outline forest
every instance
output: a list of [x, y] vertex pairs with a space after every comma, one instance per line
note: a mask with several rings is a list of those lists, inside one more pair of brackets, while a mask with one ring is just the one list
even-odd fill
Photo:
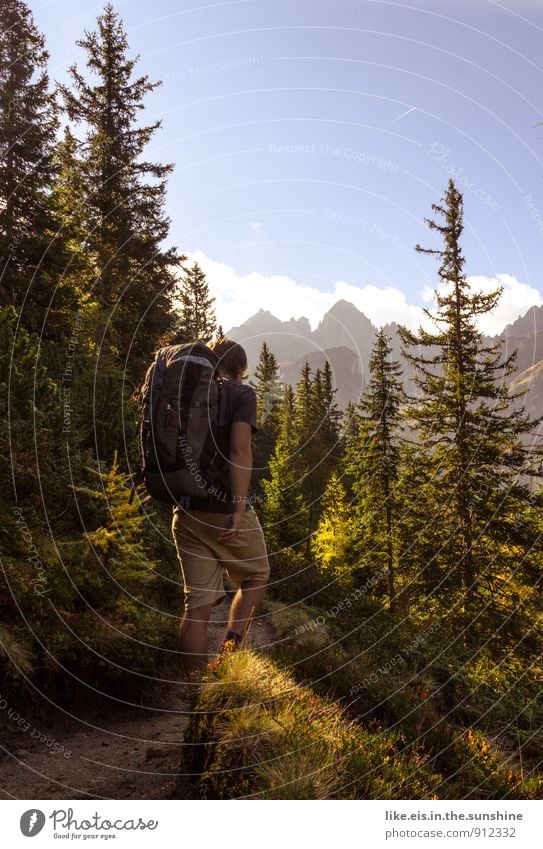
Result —
[[[463, 196], [451, 178], [425, 218], [432, 247], [412, 246], [435, 277], [436, 309], [426, 311], [431, 327], [398, 330], [409, 382], [384, 330], [378, 332], [364, 394], [339, 411], [331, 368], [303, 368], [295, 385], [283, 383], [271, 339], [263, 342], [251, 381], [259, 399], [252, 494], [266, 536], [272, 572], [263, 614], [275, 637], [265, 649], [243, 652], [210, 669], [188, 717], [180, 774], [199, 774], [189, 792], [200, 798], [299, 798], [541, 799], [543, 743], [542, 459], [536, 420], [523, 410], [522, 393], [510, 390], [516, 355], [484, 340], [477, 321], [497, 307], [502, 291], [476, 292], [465, 273]], [[2, 759], [15, 746], [7, 705], [26, 715], [46, 700], [83, 715], [87, 705], [141, 701], [151, 683], [180, 674], [176, 643], [183, 588], [170, 532], [171, 506], [147, 501], [142, 487], [128, 500], [139, 461], [136, 424], [143, 378], [157, 348], [174, 342], [209, 341], [224, 336], [204, 271], [169, 241], [170, 222], [165, 210], [171, 165], [147, 160], [147, 150], [161, 123], [141, 120], [147, 99], [160, 82], [141, 76], [121, 18], [109, 3], [79, 42], [87, 66], [70, 68], [71, 84], [53, 84], [45, 42], [24, 0], [0, 0], [3, 28], [0, 38], [0, 278], [1, 486], [0, 709], [3, 713]], [[169, 789], [174, 798], [189, 797], [183, 777]], [[216, 779], [224, 769], [233, 780]]]

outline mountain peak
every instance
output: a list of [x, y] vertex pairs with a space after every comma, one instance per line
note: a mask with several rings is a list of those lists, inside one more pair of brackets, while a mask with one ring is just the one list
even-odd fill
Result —
[[334, 314], [348, 312], [350, 313], [354, 311], [359, 312], [359, 311], [355, 305], [345, 299], [340, 299], [334, 303], [332, 307], [327, 311], [327, 314]]

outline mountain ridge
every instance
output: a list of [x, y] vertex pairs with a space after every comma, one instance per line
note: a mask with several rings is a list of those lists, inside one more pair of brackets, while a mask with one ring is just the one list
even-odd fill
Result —
[[[330, 361], [339, 408], [344, 409], [349, 400], [356, 402], [365, 386], [371, 353], [377, 331], [371, 320], [354, 305], [345, 299], [339, 299], [323, 316], [314, 331], [306, 317], [291, 318], [287, 321], [280, 320], [268, 310], [260, 310], [240, 325], [229, 330], [227, 334], [245, 347], [252, 370], [256, 369], [262, 344], [265, 340], [278, 360], [281, 380], [294, 384], [305, 361], [309, 361], [313, 371], [323, 366], [325, 358]], [[526, 390], [526, 410], [537, 418], [543, 395], [541, 387], [543, 366], [535, 368], [543, 361], [543, 306], [533, 305], [527, 312], [506, 326], [501, 333], [485, 338], [485, 342], [502, 341], [506, 355], [517, 350], [516, 373], [512, 380], [512, 385], [521, 380]], [[399, 360], [404, 370], [406, 384], [410, 384], [411, 370], [403, 360], [399, 338], [397, 333], [398, 323], [392, 321], [383, 327], [392, 340], [392, 357]]]

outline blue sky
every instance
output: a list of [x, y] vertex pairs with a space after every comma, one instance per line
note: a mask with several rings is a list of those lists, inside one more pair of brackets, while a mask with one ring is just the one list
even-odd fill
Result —
[[[171, 241], [203, 263], [218, 301], [219, 318], [226, 328], [263, 307], [284, 318], [306, 314], [313, 324], [338, 297], [349, 297], [378, 324], [392, 318], [414, 324], [436, 281], [436, 260], [416, 253], [413, 245], [438, 246], [424, 223], [453, 173], [464, 195], [466, 272], [484, 289], [498, 280], [506, 288], [502, 308], [485, 329], [495, 330], [542, 299], [541, 250], [543, 243], [543, 127], [535, 126], [543, 116], [543, 5], [535, 0], [398, 0], [245, 0], [230, 2], [120, 0], [114, 5], [124, 20], [132, 53], [142, 56], [138, 68], [164, 84], [147, 98], [147, 118], [162, 117], [163, 125], [152, 144], [148, 156], [177, 166], [169, 182], [168, 211], [172, 220]], [[102, 4], [75, 0], [32, 1], [35, 23], [46, 34], [52, 78], [65, 81], [68, 64], [84, 60], [75, 42], [85, 27], [92, 29]]]

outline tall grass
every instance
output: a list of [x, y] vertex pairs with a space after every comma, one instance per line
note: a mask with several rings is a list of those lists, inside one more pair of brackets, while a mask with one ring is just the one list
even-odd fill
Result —
[[373, 733], [347, 717], [337, 703], [318, 696], [311, 689], [298, 685], [293, 677], [270, 660], [248, 651], [241, 651], [225, 657], [205, 676], [185, 738], [187, 746], [183, 772], [194, 777], [197, 797], [205, 799], [236, 798], [293, 799], [434, 798], [433, 788], [440, 778], [425, 765], [425, 756], [420, 752], [399, 753], [402, 746], [399, 734], [394, 732]]

